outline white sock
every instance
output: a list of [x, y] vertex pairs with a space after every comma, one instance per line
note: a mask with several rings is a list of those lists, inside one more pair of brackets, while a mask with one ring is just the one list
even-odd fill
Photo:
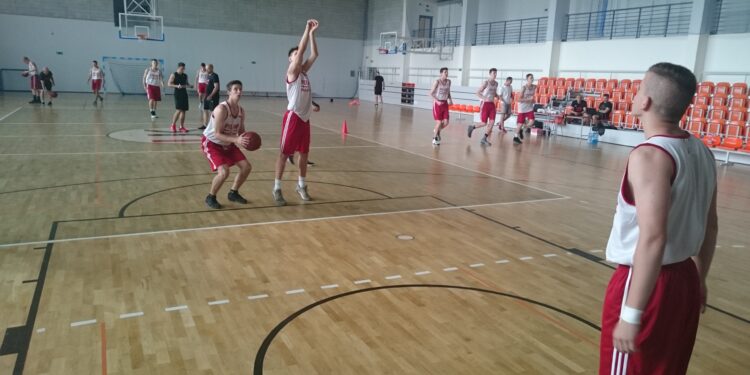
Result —
[[275, 179], [274, 182], [274, 190], [281, 190], [281, 180], [279, 179]]
[[304, 187], [305, 185], [305, 178], [301, 176], [299, 176], [298, 181], [299, 188], [300, 187]]

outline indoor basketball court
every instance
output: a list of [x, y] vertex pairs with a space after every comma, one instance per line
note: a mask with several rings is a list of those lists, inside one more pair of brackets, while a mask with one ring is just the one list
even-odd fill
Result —
[[[598, 372], [603, 297], [616, 265], [605, 258], [621, 181], [635, 140], [643, 141], [643, 127], [616, 126], [593, 142], [587, 125], [546, 123], [515, 146], [516, 106], [505, 133], [496, 128], [489, 147], [466, 135], [467, 126], [479, 123], [476, 89], [496, 60], [499, 82], [512, 75], [519, 90], [527, 73], [534, 73], [537, 84], [562, 78], [616, 78], [619, 84], [642, 78], [649, 65], [670, 58], [658, 53], [630, 69], [565, 66], [565, 48], [576, 43], [672, 43], [681, 33], [572, 42], [574, 14], [661, 5], [630, 2], [535, 0], [527, 3], [569, 16], [535, 29], [511, 21], [530, 19], [532, 10], [498, 1], [324, 1], [317, 10], [291, 0], [294, 27], [269, 31], [210, 28], [212, 44], [208, 55], [174, 51], [180, 45], [192, 50], [190, 12], [163, 1], [114, 1], [121, 27], [112, 27], [111, 12], [102, 21], [29, 16], [19, 7], [0, 12], [0, 24], [20, 26], [42, 18], [59, 34], [74, 33], [83, 26], [110, 31], [91, 42], [104, 50], [77, 57], [85, 48], [68, 39], [61, 53], [42, 54], [4, 38], [0, 72], [0, 155], [2, 162], [0, 241], [0, 374], [589, 374]], [[730, 119], [713, 150], [717, 160], [719, 235], [708, 281], [708, 306], [700, 321], [688, 374], [742, 374], [748, 367], [750, 237], [745, 230], [750, 205], [746, 123], [737, 149], [724, 149]], [[227, 100], [226, 82], [242, 79], [245, 129], [259, 134], [263, 144], [257, 151], [242, 151], [253, 169], [240, 191], [248, 204], [228, 201], [229, 180], [216, 194], [222, 209], [207, 208], [204, 199], [215, 174], [201, 148], [202, 123], [196, 92], [191, 90], [184, 133], [169, 130], [175, 106], [165, 78], [184, 60], [191, 83], [200, 62], [214, 63], [221, 78], [221, 100]], [[310, 160], [306, 180], [312, 201], [295, 194], [299, 160], [287, 164], [282, 183], [287, 205], [278, 207], [272, 193], [288, 101], [283, 90], [288, 48], [297, 44], [308, 17], [320, 19], [319, 58], [309, 77], [320, 111], [310, 115]], [[454, 106], [439, 146], [431, 144], [435, 123], [429, 89], [444, 65], [449, 68]], [[20, 76], [24, 54], [54, 72], [59, 93], [50, 106], [29, 102], [28, 78]], [[152, 120], [140, 79], [153, 57], [166, 73], [156, 120]], [[559, 66], [530, 67], [504, 57], [538, 48], [562, 48]], [[748, 82], [750, 72], [720, 71], [707, 64], [699, 81], [713, 81], [709, 101], [721, 99], [719, 82]], [[93, 58], [103, 63], [105, 96], [98, 104], [83, 80]], [[242, 62], [210, 54], [245, 40], [267, 57], [240, 50]], [[483, 23], [518, 27], [518, 43], [501, 42]], [[385, 76], [384, 104], [373, 106], [374, 74]], [[257, 2], [258, 18], [277, 12]], [[719, 104], [709, 104], [704, 122], [709, 123]], [[742, 95], [732, 92], [725, 103], [730, 109]], [[385, 22], [392, 14], [405, 15], [395, 26]], [[700, 1], [694, 1], [686, 17], [690, 24]], [[568, 42], [554, 33], [564, 22]], [[703, 121], [690, 114], [685, 129]], [[726, 33], [746, 42], [748, 32]], [[495, 6], [509, 16], [486, 15]], [[707, 43], [726, 43], [716, 32]], [[343, 19], [363, 17], [369, 26]], [[577, 89], [572, 86], [563, 86], [567, 98]]]

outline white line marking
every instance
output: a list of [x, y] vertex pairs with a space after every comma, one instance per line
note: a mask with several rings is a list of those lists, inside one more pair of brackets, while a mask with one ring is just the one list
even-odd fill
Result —
[[580, 200], [582, 201], [578, 201], [583, 204], [587, 204], [590, 202], [586, 201]]
[[[0, 156], [54, 156], [77, 155], [84, 155], [131, 154], [169, 153], [202, 153], [202, 150], [198, 149], [187, 149], [185, 150], [157, 150], [135, 151], [122, 151], [100, 152], [82, 152], [60, 153], [14, 153], [10, 154], [0, 153]], [[373, 146], [367, 145], [365, 146], [329, 146], [311, 147], [311, 149], [333, 149], [356, 148], [376, 148], [382, 146]], [[258, 151], [272, 151], [277, 150], [280, 148], [262, 148]], [[191, 144], [201, 142], [188, 142]]]
[[62, 135], [0, 135], [0, 138], [43, 138], [66, 137], [74, 137], [78, 138], [83, 137], [106, 137], [106, 135], [79, 134], [64, 134]]
[[228, 304], [230, 301], [227, 299], [222, 300], [212, 301], [208, 302], [208, 305], [212, 305], [210, 306], [217, 305]]
[[392, 280], [399, 279], [403, 276], [399, 275], [393, 275], [389, 276], [386, 276], [385, 279], [388, 280]]
[[603, 253], [603, 250], [597, 249], [593, 250], [590, 250], [591, 253]]
[[721, 248], [721, 246], [720, 245], [716, 245], [715, 248]]
[[371, 283], [371, 280], [369, 279], [362, 279], [364, 280], [360, 280], [354, 281], [355, 286], [356, 285], [368, 283]]
[[415, 272], [414, 275], [419, 276], [426, 275], [431, 273], [431, 271], [418, 271], [420, 272]]
[[74, 322], [70, 323], [71, 328], [72, 327], [75, 327], [93, 324], [94, 324], [98, 321], [95, 319], [90, 319], [92, 320], [87, 320]]
[[468, 267], [475, 268], [482, 267], [486, 265], [483, 263], [474, 263], [476, 264], [472, 264]]
[[458, 268], [456, 267], [446, 267], [448, 268], [444, 268], [443, 271], [448, 272], [450, 272], [458, 270]]
[[337, 220], [353, 218], [381, 216], [400, 214], [441, 211], [480, 207], [497, 206], [569, 199], [566, 196], [562, 198], [547, 198], [543, 199], [508, 202], [446, 207], [397, 211], [347, 215], [300, 219], [284, 220], [254, 223], [237, 224], [220, 226], [202, 227], [143, 232], [109, 235], [71, 238], [48, 241], [35, 241], [5, 244], [0, 244], [0, 248], [13, 247], [32, 245], [45, 245], [51, 243], [58, 243], [84, 241], [88, 240], [109, 239], [150, 235], [169, 234], [186, 232], [238, 228], [292, 223], [313, 222], [331, 220]]
[[267, 298], [270, 296], [267, 294], [260, 294], [258, 295], [251, 295], [246, 298], [249, 300], [255, 300], [260, 299]]
[[531, 260], [534, 258], [530, 256], [526, 256], [524, 257], [520, 257], [519, 259], [523, 261]]
[[330, 285], [325, 285], [321, 286], [321, 289], [330, 289], [337, 288], [340, 286], [337, 284], [328, 284]]
[[292, 290], [286, 291], [286, 294], [289, 295], [304, 293], [305, 291], [305, 289], [296, 289]]
[[743, 248], [746, 246], [742, 245], [732, 245], [733, 248]]
[[143, 316], [145, 314], [142, 312], [135, 312], [131, 313], [120, 314], [120, 319], [126, 319], [130, 318]]
[[187, 305], [179, 305], [177, 306], [168, 307], [163, 311], [168, 312], [181, 310], [185, 310], [189, 308], [188, 307]]
[[1, 118], [0, 117], [0, 122], [4, 120], [17, 112], [23, 108], [24, 107], [19, 107], [17, 108], [11, 112], [7, 114]]
[[494, 262], [497, 264], [502, 264], [509, 263], [510, 261], [506, 259], [502, 259], [504, 260], [498, 260]]
[[35, 331], [38, 333], [44, 333], [46, 330], [46, 328], [40, 328]]
[[546, 254], [543, 256], [548, 258], [551, 257], [556, 257], [557, 255], [558, 254], [554, 254], [550, 253], [551, 254]]

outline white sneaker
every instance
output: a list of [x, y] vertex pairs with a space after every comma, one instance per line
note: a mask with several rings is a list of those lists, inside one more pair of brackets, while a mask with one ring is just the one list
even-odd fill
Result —
[[297, 184], [296, 190], [300, 196], [303, 201], [310, 201], [311, 199], [307, 191], [307, 185], [301, 187], [298, 185]]
[[433, 138], [432, 143], [433, 145], [438, 146], [440, 145], [440, 140], [437, 138]]

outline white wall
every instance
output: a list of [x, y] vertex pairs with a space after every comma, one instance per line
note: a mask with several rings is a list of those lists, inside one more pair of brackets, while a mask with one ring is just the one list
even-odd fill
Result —
[[477, 23], [482, 23], [499, 21], [541, 17], [547, 16], [547, 10], [550, 0], [525, 0], [521, 1], [515, 0], [479, 0], [479, 13]]
[[434, 27], [457, 26], [461, 25], [462, 7], [460, 3], [450, 3], [446, 4], [439, 4], [437, 8], [437, 20], [433, 20], [434, 24], [433, 25]]
[[[685, 2], [685, 0], [608, 0], [606, 10], [622, 9], [629, 8], [649, 6], [660, 5], [675, 3]], [[570, 13], [580, 13], [598, 11], [600, 6], [604, 0], [572, 0], [570, 3]]]
[[729, 34], [713, 35], [709, 36], [706, 53], [704, 71], [705, 71], [703, 80], [739, 82], [746, 82], [750, 83], [750, 47], [750, 33], [744, 34]]
[[[109, 22], [73, 20], [0, 14], [0, 36], [21, 35], [33, 43], [19, 43], [17, 39], [8, 37], [0, 38], [0, 68], [23, 68], [21, 56], [30, 56], [41, 68], [48, 65], [54, 73], [58, 91], [87, 91], [86, 76], [91, 59], [101, 60], [102, 56], [158, 57], [166, 61], [165, 73], [169, 74], [179, 61], [186, 62], [189, 72], [194, 72], [201, 61], [213, 64], [223, 83], [236, 78], [243, 81], [245, 91], [266, 92], [284, 92], [283, 76], [288, 63], [287, 56], [288, 49], [299, 43], [299, 36], [265, 34], [241, 32], [185, 29], [172, 27], [165, 29], [166, 42], [141, 42], [118, 39], [116, 28]], [[354, 40], [318, 38], [320, 56], [310, 74], [313, 92], [319, 96], [351, 97], [357, 88], [357, 77], [350, 77], [350, 70], [358, 71], [361, 65], [363, 53], [363, 42]]]

